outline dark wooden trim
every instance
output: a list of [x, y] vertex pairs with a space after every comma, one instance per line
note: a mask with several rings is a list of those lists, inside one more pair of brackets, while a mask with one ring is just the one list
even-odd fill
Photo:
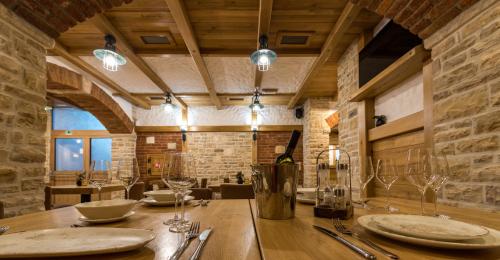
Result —
[[421, 111], [396, 120], [375, 128], [370, 129], [368, 132], [368, 140], [371, 142], [385, 138], [417, 130], [424, 129], [424, 112]]
[[[187, 132], [251, 132], [251, 125], [235, 125], [233, 126], [189, 126]], [[169, 132], [179, 132], [181, 131], [179, 126], [136, 126], [135, 131], [138, 133]], [[300, 125], [260, 125], [258, 131], [261, 132], [279, 132], [297, 130], [302, 131], [304, 126]]]

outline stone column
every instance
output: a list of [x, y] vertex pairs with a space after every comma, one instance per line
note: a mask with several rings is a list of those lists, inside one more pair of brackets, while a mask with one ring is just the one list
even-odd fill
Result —
[[333, 111], [335, 107], [335, 102], [329, 98], [309, 98], [304, 105], [303, 141], [304, 177], [304, 187], [316, 187], [316, 172], [315, 167], [317, 155], [323, 150], [329, 148], [329, 137], [330, 129], [325, 120]]
[[8, 217], [43, 210], [44, 205], [45, 145], [45, 136], [47, 115], [44, 109], [46, 102], [46, 77], [45, 48], [51, 48], [54, 43], [52, 39], [17, 16], [2, 5], [0, 5], [0, 199], [5, 205], [5, 216]]
[[[116, 177], [118, 165], [120, 159], [124, 159], [131, 160], [136, 157], [136, 142], [137, 136], [135, 132], [131, 134], [112, 134], [112, 167], [113, 179], [117, 180], [118, 175]], [[112, 199], [120, 198], [124, 198], [124, 191], [118, 191], [111, 194]]]

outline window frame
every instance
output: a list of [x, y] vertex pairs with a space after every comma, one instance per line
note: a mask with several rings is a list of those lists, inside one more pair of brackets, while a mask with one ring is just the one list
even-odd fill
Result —
[[[50, 147], [50, 171], [56, 173], [55, 166], [56, 154], [55, 145], [56, 139], [73, 139], [78, 138], [82, 139], [83, 143], [83, 161], [84, 169], [87, 173], [90, 169], [91, 145], [91, 139], [96, 138], [112, 138], [111, 134], [106, 130], [71, 130], [71, 134], [69, 134], [64, 130], [51, 130]], [[73, 171], [56, 171], [61, 173], [70, 172], [75, 172]]]

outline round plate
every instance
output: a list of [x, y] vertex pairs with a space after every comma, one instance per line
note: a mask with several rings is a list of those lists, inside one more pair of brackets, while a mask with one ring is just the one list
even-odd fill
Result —
[[151, 231], [142, 229], [122, 228], [92, 227], [81, 227], [79, 228], [60, 228], [54, 229], [36, 230], [14, 233], [0, 236], [0, 258], [23, 258], [46, 257], [76, 256], [123, 252], [137, 249], [142, 247], [155, 238], [155, 234]]
[[361, 226], [370, 231], [380, 235], [386, 237], [396, 240], [419, 245], [437, 248], [456, 249], [483, 249], [500, 247], [500, 231], [494, 230], [495, 229], [485, 228], [489, 231], [487, 235], [482, 237], [470, 240], [462, 241], [454, 241], [456, 242], [434, 240], [419, 238], [411, 237], [389, 232], [385, 230], [378, 226], [377, 222], [373, 221], [372, 219], [374, 215], [367, 215], [360, 217], [356, 220]]
[[[157, 201], [151, 198], [145, 198], [141, 201], [148, 205], [153, 206], [173, 206], [175, 203], [175, 201]], [[184, 198], [184, 202], [188, 202], [194, 199], [194, 197], [192, 196], [185, 196]]]
[[465, 240], [478, 238], [488, 234], [488, 230], [480, 226], [470, 224], [459, 221], [449, 219], [445, 219], [427, 216], [415, 215], [391, 214], [392, 215], [382, 214], [380, 215], [374, 215], [372, 218], [373, 221], [377, 222], [380, 227], [388, 231], [402, 235], [427, 239], [449, 241]]
[[315, 205], [316, 201], [315, 199], [310, 199], [302, 197], [304, 196], [297, 195], [296, 199], [298, 203], [299, 202], [304, 204]]
[[89, 219], [83, 216], [79, 217], [79, 220], [83, 222], [86, 222], [94, 224], [99, 224], [110, 223], [120, 221], [125, 219], [131, 216], [136, 213], [133, 211], [131, 211], [126, 214], [120, 217], [105, 219]]

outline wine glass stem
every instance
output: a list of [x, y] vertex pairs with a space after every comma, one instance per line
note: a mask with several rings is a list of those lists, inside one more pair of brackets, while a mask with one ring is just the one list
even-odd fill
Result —
[[98, 187], [98, 199], [100, 202], [101, 198], [101, 191], [102, 187]]
[[425, 191], [421, 192], [421, 215], [424, 215], [424, 197]]
[[437, 209], [437, 203], [438, 193], [437, 195], [438, 190], [435, 190], [434, 193], [435, 193], [434, 200], [434, 215], [437, 216], [438, 216]]
[[180, 194], [182, 195], [181, 200], [181, 224], [184, 223], [185, 217], [184, 198], [183, 200], [184, 194], [185, 193]]
[[386, 187], [386, 208], [389, 213], [390, 211], [390, 203], [389, 199], [390, 195], [390, 187]]
[[174, 220], [177, 220], [178, 218], [177, 210], [178, 206], [177, 207], [179, 200], [178, 201], [179, 193], [175, 193], [175, 198], [174, 213]]
[[126, 190], [126, 199], [128, 200], [130, 197], [130, 192], [131, 188], [129, 187], [127, 187]]

